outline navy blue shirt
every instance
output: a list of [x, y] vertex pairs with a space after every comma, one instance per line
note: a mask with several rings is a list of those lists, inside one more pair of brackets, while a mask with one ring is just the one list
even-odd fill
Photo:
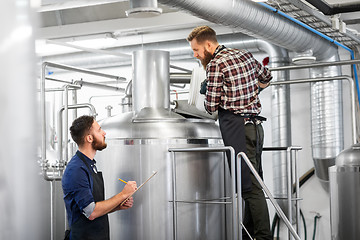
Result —
[[85, 208], [91, 203], [95, 201], [92, 194], [93, 190], [93, 181], [90, 170], [87, 167], [83, 161], [79, 158], [78, 154], [84, 156], [84, 158], [90, 167], [94, 165], [95, 161], [89, 158], [79, 151], [71, 158], [65, 170], [64, 174], [62, 178], [62, 185], [64, 196], [64, 200], [67, 213], [68, 217], [69, 226], [76, 222], [83, 212], [84, 208]]

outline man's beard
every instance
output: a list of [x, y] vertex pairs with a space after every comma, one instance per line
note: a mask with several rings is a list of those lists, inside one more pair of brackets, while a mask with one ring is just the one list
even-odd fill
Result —
[[107, 144], [105, 142], [103, 143], [99, 141], [93, 136], [93, 139], [92, 146], [94, 150], [101, 151], [107, 147]]
[[204, 50], [204, 58], [200, 59], [202, 66], [203, 64], [204, 69], [206, 69], [207, 64], [210, 62], [213, 57], [213, 55], [205, 49]]

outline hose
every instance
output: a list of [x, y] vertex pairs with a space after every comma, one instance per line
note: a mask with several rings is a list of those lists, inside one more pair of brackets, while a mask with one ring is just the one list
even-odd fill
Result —
[[307, 240], [307, 230], [306, 225], [305, 218], [301, 209], [300, 210], [300, 214], [303, 222], [304, 230], [304, 240]]
[[[274, 239], [275, 229], [277, 225], [277, 239], [279, 239], [280, 225], [280, 219], [278, 215], [279, 214], [275, 214], [272, 223], [272, 229], [271, 227], [272, 236]], [[299, 187], [300, 187], [309, 179], [314, 175], [315, 171], [314, 167], [310, 169], [304, 174], [299, 178]], [[307, 240], [307, 231], [305, 219], [303, 213], [300, 208], [300, 214], [303, 222], [304, 228], [304, 240]], [[293, 193], [296, 193], [296, 189], [294, 185], [293, 188]]]
[[311, 239], [315, 240], [316, 230], [317, 222], [317, 218], [318, 220], [321, 216], [317, 214], [314, 218], [314, 225], [313, 238]]

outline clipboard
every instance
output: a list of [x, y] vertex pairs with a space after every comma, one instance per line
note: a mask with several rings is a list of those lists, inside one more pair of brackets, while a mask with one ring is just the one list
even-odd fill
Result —
[[155, 172], [144, 182], [129, 196], [119, 205], [121, 206], [128, 200], [140, 189], [155, 175], [157, 174], [157, 171]]

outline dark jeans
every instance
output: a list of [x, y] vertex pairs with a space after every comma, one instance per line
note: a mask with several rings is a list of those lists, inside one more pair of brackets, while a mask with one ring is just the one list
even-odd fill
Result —
[[[255, 168], [262, 176], [261, 161], [261, 157], [264, 135], [263, 129], [261, 124], [257, 125], [250, 123], [244, 126], [244, 118], [229, 111], [219, 108], [219, 123], [222, 136], [225, 146], [231, 146], [234, 148], [236, 156], [238, 152], [245, 152]], [[252, 237], [258, 240], [271, 239], [270, 224], [267, 205], [264, 194], [259, 183], [257, 182], [255, 178], [250, 172], [250, 170], [244, 161], [242, 159], [241, 164], [242, 194], [243, 199], [245, 202], [245, 209], [244, 224], [250, 233]], [[243, 235], [244, 239], [249, 239], [244, 230]], [[227, 155], [229, 162], [230, 160], [230, 155]]]
[[[270, 223], [267, 205], [263, 191], [260, 185], [253, 175], [252, 173], [250, 177], [252, 184], [251, 191], [243, 192], [242, 196], [245, 203], [245, 215], [243, 221], [244, 225], [251, 235], [251, 236], [257, 240], [268, 240], [272, 239], [270, 228]], [[248, 157], [252, 164], [261, 175], [262, 170], [261, 163], [261, 157], [264, 135], [263, 129], [261, 124], [257, 125], [249, 123], [245, 125], [246, 147], [246, 153]], [[250, 239], [244, 229], [243, 231], [243, 239]], [[256, 149], [258, 139], [261, 148], [257, 151]]]

